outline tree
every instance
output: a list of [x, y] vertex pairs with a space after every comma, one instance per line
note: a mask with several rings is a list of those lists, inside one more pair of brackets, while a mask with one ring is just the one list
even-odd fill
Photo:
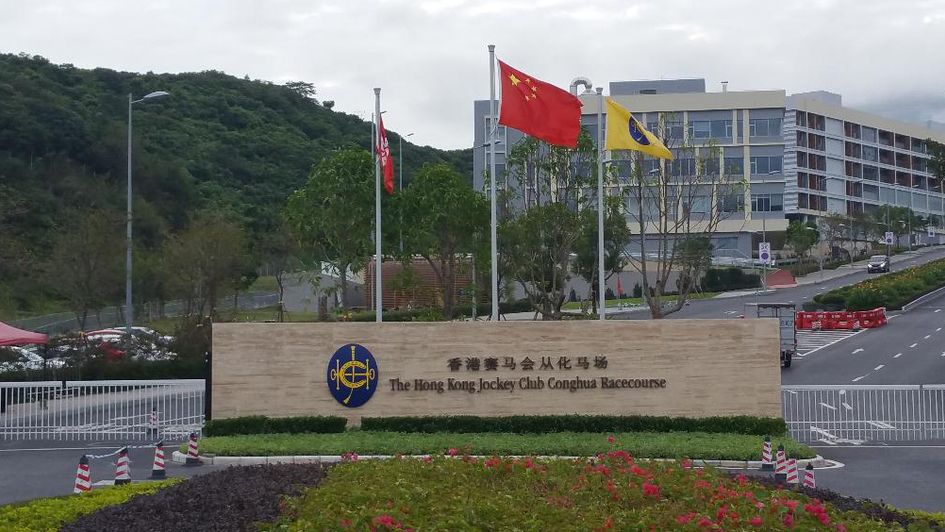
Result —
[[239, 225], [216, 214], [203, 213], [186, 230], [171, 237], [166, 245], [168, 267], [174, 272], [173, 285], [179, 295], [188, 301], [188, 309], [192, 314], [214, 316], [217, 303], [225, 288], [234, 286], [253, 265], [249, 252], [246, 232]]
[[283, 224], [272, 231], [262, 236], [257, 243], [256, 252], [262, 264], [266, 270], [272, 272], [277, 284], [279, 295], [279, 322], [284, 321], [284, 298], [287, 275], [301, 266], [301, 262], [298, 252], [298, 244], [287, 224]]
[[443, 314], [446, 319], [451, 319], [453, 315], [457, 273], [465, 256], [473, 252], [477, 242], [487, 234], [489, 226], [489, 205], [484, 195], [472, 189], [455, 170], [444, 164], [424, 166], [414, 178], [412, 184], [401, 193], [399, 198], [400, 212], [403, 216], [402, 232], [407, 255], [418, 254], [426, 260], [434, 272], [442, 291]]
[[803, 222], [799, 220], [791, 220], [786, 231], [786, 241], [800, 258], [803, 258], [820, 239], [820, 234], [814, 222]]
[[316, 89], [314, 84], [302, 81], [292, 81], [284, 83], [286, 88], [305, 98], [314, 100], [316, 95]]
[[[662, 318], [683, 308], [701, 276], [711, 262], [711, 238], [723, 220], [744, 211], [745, 183], [741, 173], [728, 175], [720, 170], [721, 150], [711, 141], [701, 146], [684, 144], [675, 149], [675, 160], [661, 161], [643, 157], [638, 153], [617, 163], [630, 170], [620, 184], [622, 194], [629, 207], [627, 211], [631, 234], [626, 250], [628, 262], [641, 276], [643, 296], [653, 319]], [[671, 149], [678, 139], [670, 138], [665, 120], [656, 132]], [[672, 275], [679, 275], [675, 287], [670, 281]], [[665, 296], [678, 291], [670, 300]]]
[[342, 307], [347, 307], [348, 272], [361, 271], [373, 250], [372, 234], [374, 217], [374, 164], [371, 154], [362, 150], [345, 149], [336, 152], [314, 167], [306, 185], [291, 195], [284, 212], [287, 224], [302, 247], [310, 252], [315, 261], [328, 263], [339, 275]]
[[581, 211], [588, 201], [586, 192], [595, 181], [597, 151], [587, 131], [582, 130], [575, 149], [551, 146], [528, 136], [512, 148], [507, 158], [506, 171], [507, 190], [503, 197], [503, 208], [505, 217], [500, 226], [500, 265], [503, 277], [511, 278], [521, 285], [534, 310], [545, 319], [560, 319], [565, 285], [570, 276], [571, 254], [575, 252], [583, 227]]
[[[581, 216], [582, 232], [576, 246], [573, 268], [576, 273], [586, 280], [589, 285], [589, 296], [593, 313], [597, 313], [598, 295], [598, 217], [596, 207], [589, 207], [583, 211]], [[606, 197], [605, 202], [604, 233], [604, 280], [606, 281], [623, 270], [625, 263], [623, 248], [630, 235], [623, 211], [620, 197]]]
[[832, 257], [835, 248], [840, 243], [846, 240], [851, 240], [852, 234], [852, 222], [849, 217], [836, 213], [831, 213], [827, 215], [819, 218], [819, 229], [822, 239], [828, 243], [829, 251]]
[[68, 300], [80, 326], [84, 328], [90, 311], [97, 312], [108, 304], [117, 300], [124, 288], [122, 261], [124, 247], [119, 244], [124, 242], [121, 230], [122, 217], [118, 213], [99, 210], [71, 211], [68, 216], [74, 221], [70, 225], [60, 227], [60, 231], [54, 242], [53, 252], [46, 266], [46, 273], [50, 284], [60, 296]]

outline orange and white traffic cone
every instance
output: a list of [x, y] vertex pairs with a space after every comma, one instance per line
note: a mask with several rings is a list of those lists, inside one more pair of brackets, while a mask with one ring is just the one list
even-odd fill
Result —
[[774, 471], [774, 464], [772, 458], [772, 453], [770, 437], [766, 435], [763, 443], [762, 458], [761, 471]]
[[786, 482], [790, 484], [798, 484], [799, 481], [798, 476], [798, 471], [796, 459], [792, 458], [787, 460], [787, 473]]
[[128, 448], [122, 448], [119, 452], [116, 464], [116, 471], [114, 484], [117, 485], [127, 484], [131, 482], [130, 469], [130, 463], [128, 455]]
[[777, 451], [776, 457], [775, 478], [775, 482], [784, 483], [787, 475], [786, 462], [786, 458], [783, 444], [779, 444]]
[[154, 459], [152, 468], [151, 479], [162, 479], [166, 478], [165, 459], [163, 445], [163, 441], [156, 443], [155, 448]]
[[808, 463], [805, 469], [805, 472], [803, 484], [804, 487], [813, 489], [816, 488], [815, 478], [814, 473], [814, 469], [811, 463]]
[[202, 465], [202, 461], [200, 460], [198, 448], [198, 438], [196, 433], [192, 432], [189, 437], [188, 450], [185, 466], [195, 466]]
[[75, 494], [91, 491], [90, 469], [88, 456], [83, 455], [80, 459], [75, 479], [74, 490]]

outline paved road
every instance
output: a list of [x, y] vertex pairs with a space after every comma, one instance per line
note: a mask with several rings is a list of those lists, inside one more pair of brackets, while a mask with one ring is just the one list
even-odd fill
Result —
[[[0, 505], [43, 497], [67, 495], [72, 493], [79, 458], [84, 454], [99, 455], [106, 454], [118, 449], [120, 445], [112, 442], [0, 442]], [[131, 474], [133, 481], [144, 480], [150, 476], [153, 459], [153, 448], [129, 450]], [[167, 477], [188, 477], [220, 469], [224, 466], [209, 466], [187, 467], [171, 462], [170, 457], [176, 446], [169, 443], [165, 446]], [[114, 457], [91, 460], [90, 471], [93, 483], [114, 480]]]

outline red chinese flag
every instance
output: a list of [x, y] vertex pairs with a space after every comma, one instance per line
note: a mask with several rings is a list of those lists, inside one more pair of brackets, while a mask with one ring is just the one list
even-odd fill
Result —
[[386, 131], [383, 124], [382, 116], [379, 121], [378, 136], [378, 144], [376, 147], [376, 151], [379, 157], [383, 173], [383, 181], [385, 190], [389, 194], [393, 194], [394, 186], [393, 176], [394, 170], [388, 141], [386, 135]]
[[551, 144], [575, 148], [580, 131], [580, 121], [582, 104], [578, 98], [566, 91], [521, 72], [499, 61], [502, 84], [501, 101], [499, 123], [513, 128]]

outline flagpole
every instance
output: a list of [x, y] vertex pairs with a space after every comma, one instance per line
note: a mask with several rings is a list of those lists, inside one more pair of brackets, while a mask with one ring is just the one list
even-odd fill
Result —
[[374, 88], [375, 98], [375, 123], [374, 127], [375, 133], [374, 146], [375, 168], [375, 284], [375, 322], [383, 322], [382, 293], [382, 284], [381, 225], [381, 160], [378, 151], [379, 145], [380, 119], [380, 88]]
[[490, 131], [490, 170], [491, 240], [491, 273], [492, 307], [491, 319], [496, 323], [499, 318], [499, 303], [497, 261], [497, 222], [496, 189], [497, 184], [496, 173], [496, 155], [497, 117], [497, 111], [495, 81], [495, 44], [488, 44], [490, 68], [490, 111], [492, 119]]
[[597, 144], [598, 148], [598, 270], [599, 316], [599, 320], [605, 320], [605, 292], [604, 269], [604, 220], [603, 177], [604, 163], [603, 165], [604, 151], [603, 106], [603, 87], [597, 87], [596, 90], [598, 97], [598, 113], [597, 117], [598, 133], [598, 140]]

